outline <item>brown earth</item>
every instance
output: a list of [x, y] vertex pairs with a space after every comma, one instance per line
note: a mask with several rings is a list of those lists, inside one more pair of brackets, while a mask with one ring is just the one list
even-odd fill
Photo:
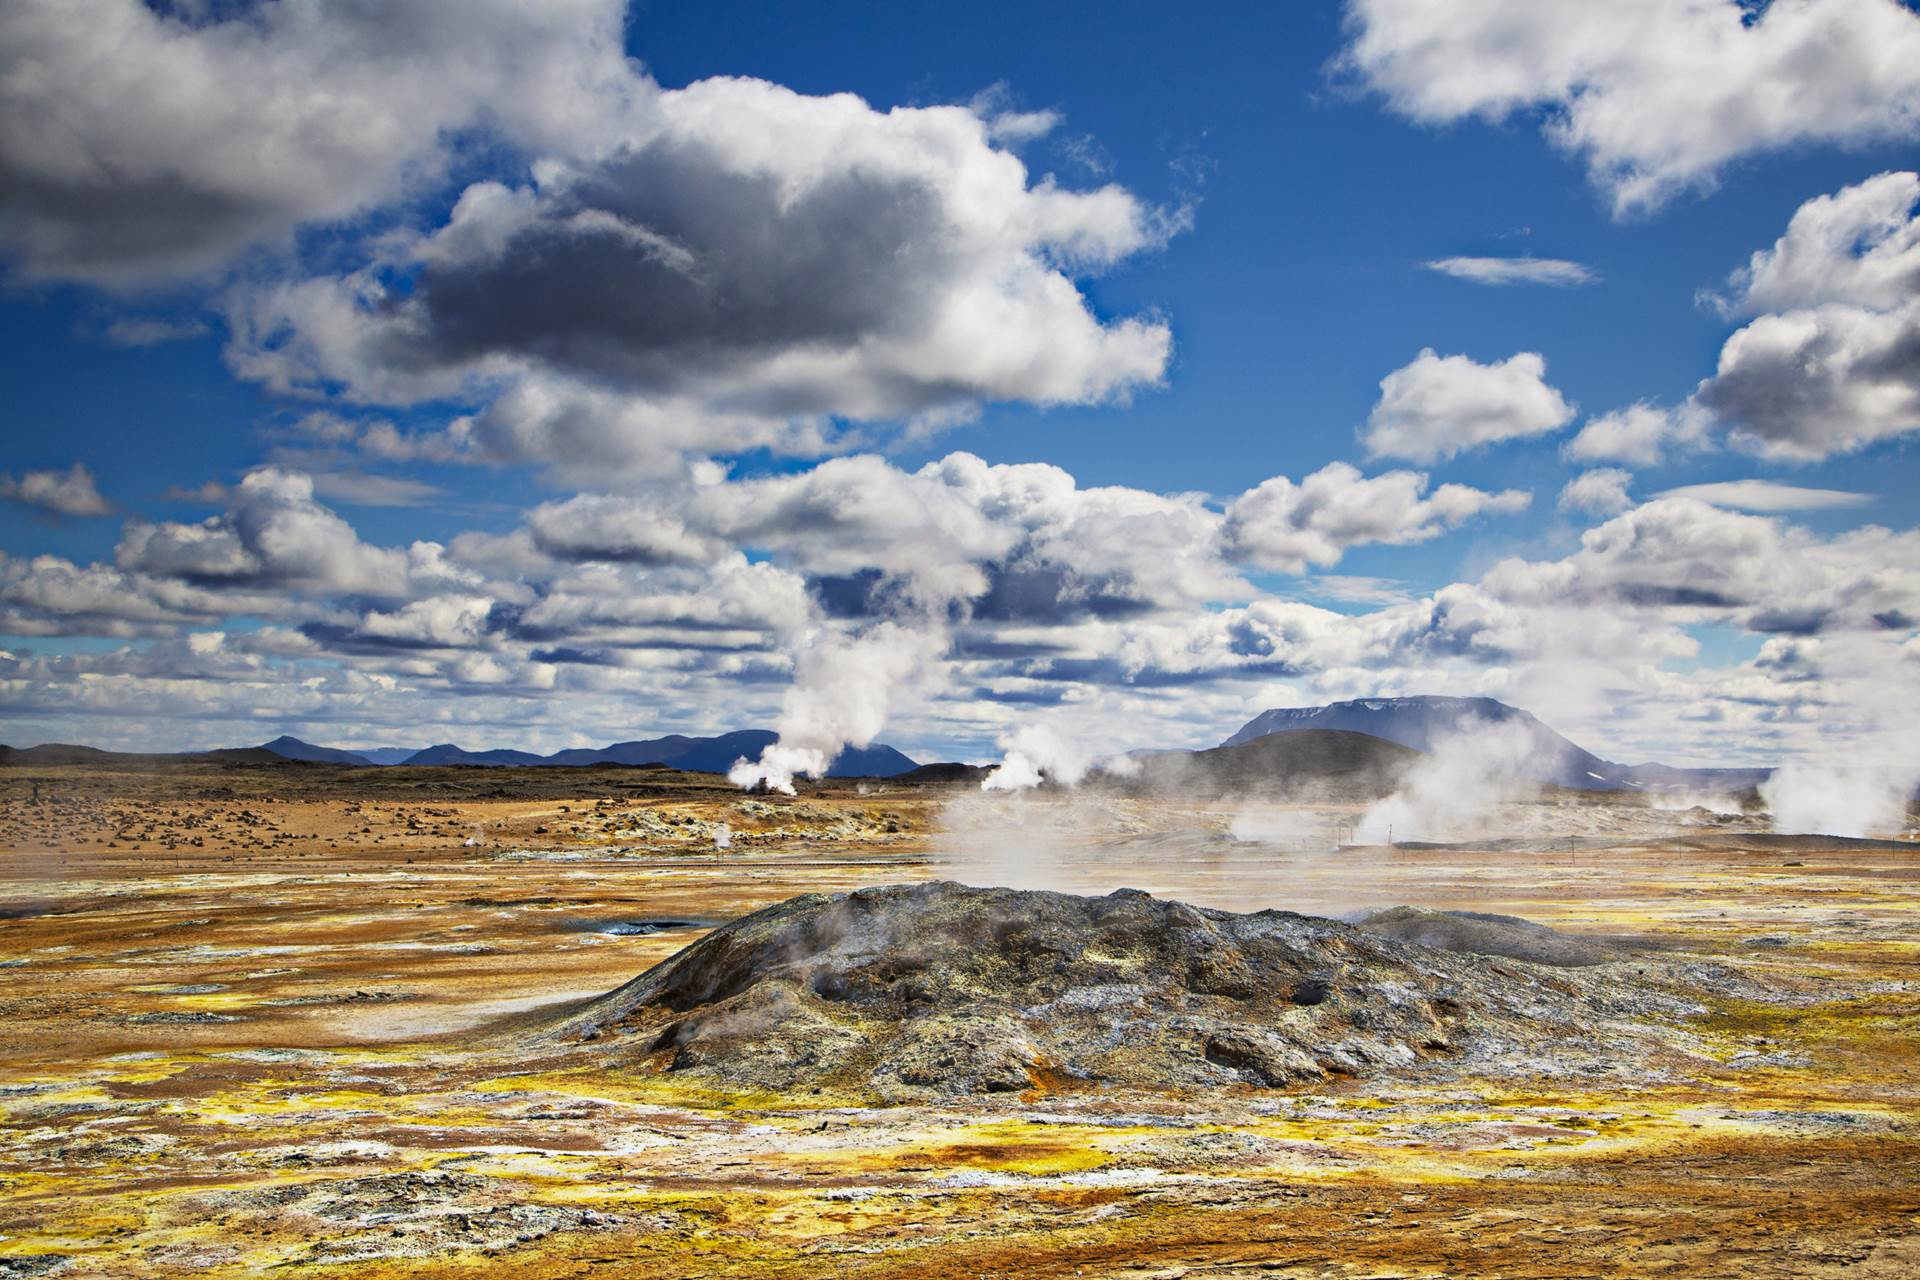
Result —
[[[1920, 864], [1911, 848], [1676, 829], [1661, 838], [1645, 810], [1593, 799], [1503, 814], [1510, 830], [1551, 832], [1487, 848], [1305, 852], [1227, 837], [1236, 809], [1180, 800], [1032, 798], [987, 811], [940, 789], [832, 784], [789, 798], [745, 799], [714, 778], [651, 770], [343, 770], [302, 766], [178, 766], [134, 775], [74, 766], [0, 773], [0, 1276], [685, 1276], [1903, 1276], [1920, 1266]], [[727, 920], [796, 894], [941, 878], [1014, 878], [1097, 895], [1126, 885], [1212, 907], [1355, 916], [1401, 904], [1525, 917], [1611, 953], [1621, 946], [1691, 984], [1698, 1011], [1678, 1024], [1698, 1061], [1639, 1062], [1572, 1080], [1549, 1069], [1177, 1089], [1098, 1088], [1036, 1070], [1024, 1091], [880, 1105], [854, 1091], [720, 1087], [684, 1074], [611, 1068], [591, 1043], [532, 1047], [512, 1029], [552, 1003], [610, 991]]]

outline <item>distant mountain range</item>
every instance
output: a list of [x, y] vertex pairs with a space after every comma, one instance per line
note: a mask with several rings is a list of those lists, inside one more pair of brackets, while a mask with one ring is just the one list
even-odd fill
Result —
[[[509, 749], [470, 751], [453, 744], [440, 744], [422, 749], [386, 748], [355, 752], [317, 746], [287, 735], [258, 748], [287, 760], [352, 766], [393, 765], [420, 766], [539, 767], [609, 765], [640, 766], [656, 765], [694, 772], [724, 773], [740, 758], [756, 759], [778, 736], [770, 730], [744, 730], [712, 737], [667, 736], [650, 740], [618, 742], [599, 748], [575, 748], [544, 755]], [[916, 770], [918, 763], [889, 745], [879, 744], [845, 750], [829, 770], [830, 777], [894, 777]]]
[[290, 736], [285, 735], [263, 744], [258, 749], [286, 759], [306, 762], [358, 766], [372, 765], [373, 761], [365, 754], [316, 746]]
[[1365, 734], [1423, 752], [1433, 752], [1448, 741], [1486, 726], [1510, 726], [1527, 741], [1521, 769], [1538, 781], [1584, 790], [1695, 788], [1736, 791], [1758, 785], [1770, 775], [1770, 769], [1688, 769], [1656, 764], [1626, 765], [1606, 760], [1571, 742], [1526, 711], [1491, 698], [1423, 696], [1347, 700], [1317, 707], [1271, 709], [1258, 715], [1221, 745], [1230, 748], [1274, 735], [1311, 730], [1335, 730]]
[[[1583, 790], [1697, 789], [1731, 793], [1757, 786], [1772, 773], [1767, 769], [1699, 769], [1614, 763], [1583, 749], [1521, 709], [1490, 698], [1415, 696], [1350, 700], [1310, 708], [1280, 708], [1262, 712], [1217, 748], [1196, 752], [1134, 752], [1143, 769], [1134, 781], [1152, 789], [1190, 783], [1210, 792], [1239, 789], [1279, 777], [1303, 781], [1318, 778], [1321, 789], [1358, 795], [1374, 792], [1403, 774], [1414, 752], [1432, 753], [1450, 740], [1487, 726], [1506, 726], [1520, 736], [1519, 769], [1541, 782]], [[318, 746], [287, 735], [256, 747], [193, 753], [130, 755], [59, 743], [21, 749], [0, 746], [0, 765], [116, 763], [267, 763], [293, 761], [354, 767], [382, 765], [495, 767], [660, 766], [694, 772], [723, 773], [741, 758], [754, 759], [778, 738], [771, 730], [744, 730], [711, 737], [676, 735], [540, 754], [508, 749], [472, 751], [447, 743], [421, 749], [389, 747], [352, 751]], [[888, 778], [910, 783], [977, 785], [988, 767], [949, 763], [922, 765], [888, 745], [843, 751], [828, 776]], [[1109, 782], [1127, 784], [1119, 774]]]
[[417, 754], [419, 749], [412, 747], [377, 747], [375, 748], [362, 748], [349, 753], [360, 757], [372, 765], [387, 766], [403, 764]]
[[161, 753], [135, 753], [117, 752], [76, 744], [50, 743], [24, 748], [0, 745], [0, 766], [114, 765], [121, 767], [159, 767], [188, 764], [272, 764], [284, 758], [261, 747], [219, 749], [201, 752]]

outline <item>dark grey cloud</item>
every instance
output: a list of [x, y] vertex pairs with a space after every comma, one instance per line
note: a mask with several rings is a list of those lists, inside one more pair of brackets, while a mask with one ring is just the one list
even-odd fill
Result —
[[1158, 602], [1145, 596], [1131, 577], [1119, 574], [1087, 575], [1068, 567], [1044, 565], [989, 568], [990, 589], [973, 603], [970, 616], [982, 622], [1056, 624], [1089, 619], [1112, 620], [1143, 616], [1159, 609]]
[[1176, 668], [1140, 667], [1110, 656], [1085, 658], [1059, 658], [1023, 667], [1016, 673], [1027, 679], [1135, 688], [1183, 688], [1228, 680], [1298, 678], [1312, 673], [1311, 667], [1283, 660], [1259, 661]]
[[953, 655], [958, 659], [988, 661], [1007, 661], [1055, 657], [1071, 652], [1070, 646], [1063, 642], [1039, 640], [1019, 640], [998, 638], [991, 634], [970, 630], [963, 630], [955, 634], [952, 646]]
[[325, 649], [334, 653], [371, 656], [396, 652], [415, 652], [441, 649], [446, 647], [443, 643], [424, 636], [369, 636], [353, 625], [326, 621], [311, 621], [298, 624], [299, 632]]
[[1767, 454], [1810, 459], [1857, 450], [1876, 441], [1920, 429], [1920, 303], [1885, 312], [1832, 303], [1813, 310], [1760, 317], [1727, 341], [1717, 373], [1701, 385], [1695, 398], [1734, 431], [1737, 439]]
[[482, 182], [468, 186], [436, 231], [386, 244], [381, 260], [344, 274], [238, 288], [228, 296], [229, 362], [240, 375], [279, 388], [395, 405], [445, 397], [486, 402], [470, 421], [472, 445], [495, 459], [664, 471], [663, 457], [762, 446], [819, 453], [837, 421], [949, 421], [988, 401], [1092, 404], [1158, 382], [1170, 354], [1170, 329], [1156, 318], [1098, 318], [1074, 281], [1162, 242], [1184, 224], [1180, 215], [1148, 208], [1116, 185], [1072, 193], [1030, 175], [973, 111], [959, 106], [876, 111], [854, 97], [810, 98], [758, 80], [713, 79], [656, 95], [649, 118], [602, 151], [535, 166], [529, 185]]
[[1686, 608], [1729, 609], [1744, 603], [1742, 599], [1722, 590], [1684, 584], [1633, 581], [1629, 579], [1608, 584], [1607, 591], [1614, 598], [1625, 604], [1643, 608]]
[[[740, 170], [706, 141], [665, 139], [623, 152], [539, 201], [524, 223], [480, 254], [430, 257], [409, 297], [405, 324], [394, 327], [388, 359], [402, 367], [460, 364], [497, 356], [531, 356], [562, 371], [648, 392], [677, 393], [796, 349], [844, 352], [877, 333], [912, 341], [932, 324], [943, 289], [963, 268], [940, 194], [930, 181], [853, 169], [827, 175], [794, 197], [775, 174]], [[834, 387], [781, 387], [751, 409], [780, 416], [840, 412]], [[911, 409], [965, 395], [957, 379], [911, 389], [902, 379], [900, 408]]]
[[[989, 585], [984, 593], [951, 608], [951, 620], [969, 619], [978, 624], [1058, 625], [1091, 619], [1114, 620], [1147, 615], [1161, 607], [1154, 601], [1135, 593], [1135, 585], [1123, 575], [1086, 576], [1066, 567], [1045, 565], [1029, 566], [989, 563], [982, 566]], [[893, 616], [899, 612], [899, 586], [893, 575], [870, 569], [847, 575], [817, 577], [809, 580], [809, 588], [827, 616], [844, 619], [869, 619]]]
[[1835, 622], [1833, 611], [1822, 608], [1787, 608], [1759, 609], [1747, 619], [1746, 628], [1761, 634], [1774, 634], [1805, 637], [1817, 635], [1829, 629]]
[[648, 566], [709, 564], [726, 553], [725, 543], [689, 529], [680, 512], [673, 509], [667, 496], [630, 498], [583, 494], [558, 503], [543, 504], [529, 513], [527, 526], [534, 546], [543, 553], [566, 561], [603, 561]]
[[1061, 705], [1067, 699], [1067, 690], [1062, 687], [997, 689], [987, 685], [977, 685], [970, 690], [970, 696], [978, 700], [1012, 706], [1049, 707]]
[[136, 286], [218, 268], [254, 245], [285, 242], [303, 224], [343, 219], [390, 201], [439, 174], [459, 131], [485, 126], [510, 143], [586, 142], [652, 95], [623, 58], [620, 27], [626, 0], [416, 0], [392, 6], [341, 0], [210, 6], [149, 5], [137, 0], [14, 0], [0, 8], [0, 245], [28, 275]]

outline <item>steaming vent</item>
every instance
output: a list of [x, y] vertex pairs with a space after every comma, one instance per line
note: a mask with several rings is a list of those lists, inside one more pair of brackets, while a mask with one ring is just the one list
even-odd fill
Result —
[[626, 985], [541, 1028], [539, 1038], [580, 1041], [629, 1070], [676, 1072], [729, 1088], [827, 1087], [892, 1099], [1074, 1087], [1298, 1086], [1338, 1076], [1552, 1061], [1556, 1070], [1605, 1070], [1627, 1041], [1648, 1041], [1647, 1027], [1612, 1024], [1616, 1008], [1648, 1009], [1646, 992], [1624, 1002], [1615, 978], [1423, 947], [1336, 921], [1268, 910], [1246, 915], [1203, 909], [1125, 889], [1100, 898], [942, 883], [799, 897], [733, 922]]

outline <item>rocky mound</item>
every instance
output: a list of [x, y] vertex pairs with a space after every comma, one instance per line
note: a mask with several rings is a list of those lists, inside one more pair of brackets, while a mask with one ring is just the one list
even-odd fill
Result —
[[1622, 950], [1597, 941], [1571, 936], [1522, 918], [1488, 913], [1439, 911], [1424, 908], [1401, 906], [1373, 914], [1360, 922], [1363, 928], [1425, 947], [1490, 956], [1500, 956], [1558, 967], [1586, 967], [1624, 958]]
[[1340, 1076], [1468, 1064], [1480, 1070], [1608, 1069], [1621, 1060], [1644, 1060], [1659, 1038], [1646, 1026], [1618, 1020], [1674, 1011], [1657, 996], [1503, 960], [1432, 950], [1340, 922], [1275, 911], [1241, 914], [1202, 909], [1127, 889], [1099, 898], [935, 883], [795, 898], [733, 922], [625, 985], [540, 1028], [540, 1040], [572, 1039], [630, 1069], [682, 1072], [729, 1087], [834, 1086], [892, 1098], [1089, 1085], [1184, 1088], [1243, 1084], [1276, 1087]]

